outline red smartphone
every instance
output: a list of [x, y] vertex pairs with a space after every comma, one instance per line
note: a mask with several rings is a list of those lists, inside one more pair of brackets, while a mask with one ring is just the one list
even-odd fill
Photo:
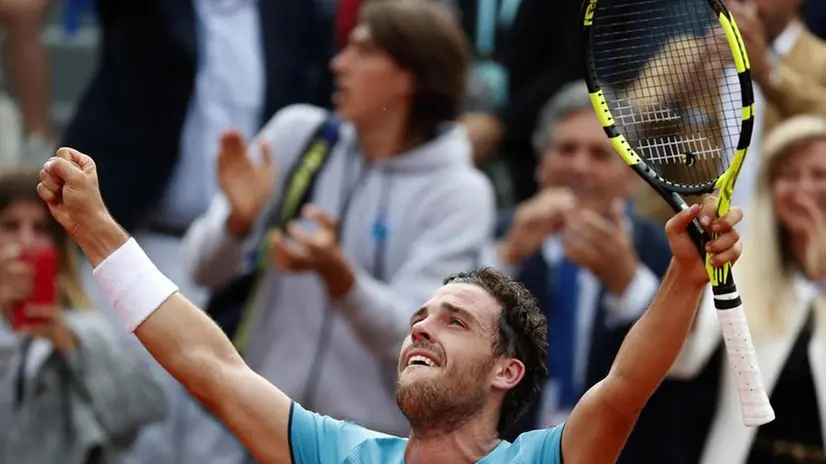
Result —
[[58, 254], [55, 248], [48, 247], [25, 250], [21, 253], [21, 259], [34, 270], [32, 291], [28, 299], [13, 306], [11, 324], [13, 329], [17, 329], [22, 326], [43, 322], [42, 318], [27, 316], [26, 308], [32, 306], [51, 306], [57, 304], [58, 280]]

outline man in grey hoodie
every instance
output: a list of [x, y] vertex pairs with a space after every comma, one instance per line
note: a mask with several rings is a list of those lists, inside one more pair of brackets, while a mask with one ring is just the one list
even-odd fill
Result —
[[[252, 369], [311, 409], [388, 433], [407, 435], [410, 426], [395, 405], [394, 386], [400, 343], [409, 329], [411, 310], [441, 286], [442, 276], [473, 267], [494, 226], [494, 194], [488, 180], [473, 166], [470, 146], [463, 129], [453, 123], [464, 95], [469, 48], [448, 9], [424, 0], [374, 2], [366, 5], [347, 45], [331, 63], [338, 82], [334, 101], [341, 120], [340, 137], [313, 187], [301, 216], [280, 231], [267, 230], [266, 219], [278, 205], [293, 167], [303, 154], [308, 140], [327, 116], [323, 110], [301, 104], [283, 109], [266, 125], [249, 151], [238, 134], [226, 133], [218, 159], [219, 182], [224, 194], [214, 200], [208, 213], [194, 223], [183, 242], [190, 270], [197, 283], [218, 290], [247, 269], [250, 254], [265, 244], [267, 269], [254, 295], [245, 327], [251, 327], [242, 350]], [[221, 448], [223, 462], [236, 462], [219, 438], [232, 438], [215, 422], [204, 424], [203, 442]]]

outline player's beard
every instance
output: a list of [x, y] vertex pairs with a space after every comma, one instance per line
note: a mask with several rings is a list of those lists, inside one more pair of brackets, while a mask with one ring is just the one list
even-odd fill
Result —
[[492, 357], [472, 364], [465, 364], [453, 371], [441, 371], [431, 377], [410, 382], [397, 382], [396, 391], [396, 398], [399, 408], [408, 419], [415, 434], [448, 433], [456, 429], [481, 412], [487, 399], [488, 387], [485, 381], [493, 365], [494, 359]]

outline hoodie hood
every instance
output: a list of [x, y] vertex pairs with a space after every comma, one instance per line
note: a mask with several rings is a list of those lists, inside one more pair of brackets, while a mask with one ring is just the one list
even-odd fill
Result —
[[[408, 151], [374, 163], [375, 166], [386, 167], [397, 171], [422, 171], [437, 170], [461, 165], [466, 166], [472, 164], [472, 149], [464, 127], [456, 123], [447, 123], [441, 128], [437, 137]], [[355, 137], [355, 131], [351, 126], [347, 128]]]

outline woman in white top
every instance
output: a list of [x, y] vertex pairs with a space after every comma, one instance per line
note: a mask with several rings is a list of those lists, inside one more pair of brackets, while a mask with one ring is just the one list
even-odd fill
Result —
[[[750, 235], [742, 258], [734, 271], [747, 314], [762, 375], [776, 413], [776, 421], [758, 428], [747, 428], [742, 421], [736, 386], [726, 361], [719, 367], [723, 370], [717, 406], [701, 458], [701, 464], [826, 463], [826, 299], [823, 292], [826, 279], [826, 119], [812, 116], [800, 116], [788, 120], [775, 129], [766, 139], [751, 214]], [[689, 379], [699, 374], [720, 347], [722, 339], [714, 307], [708, 292], [695, 325], [694, 331], [672, 369], [671, 377]]]

